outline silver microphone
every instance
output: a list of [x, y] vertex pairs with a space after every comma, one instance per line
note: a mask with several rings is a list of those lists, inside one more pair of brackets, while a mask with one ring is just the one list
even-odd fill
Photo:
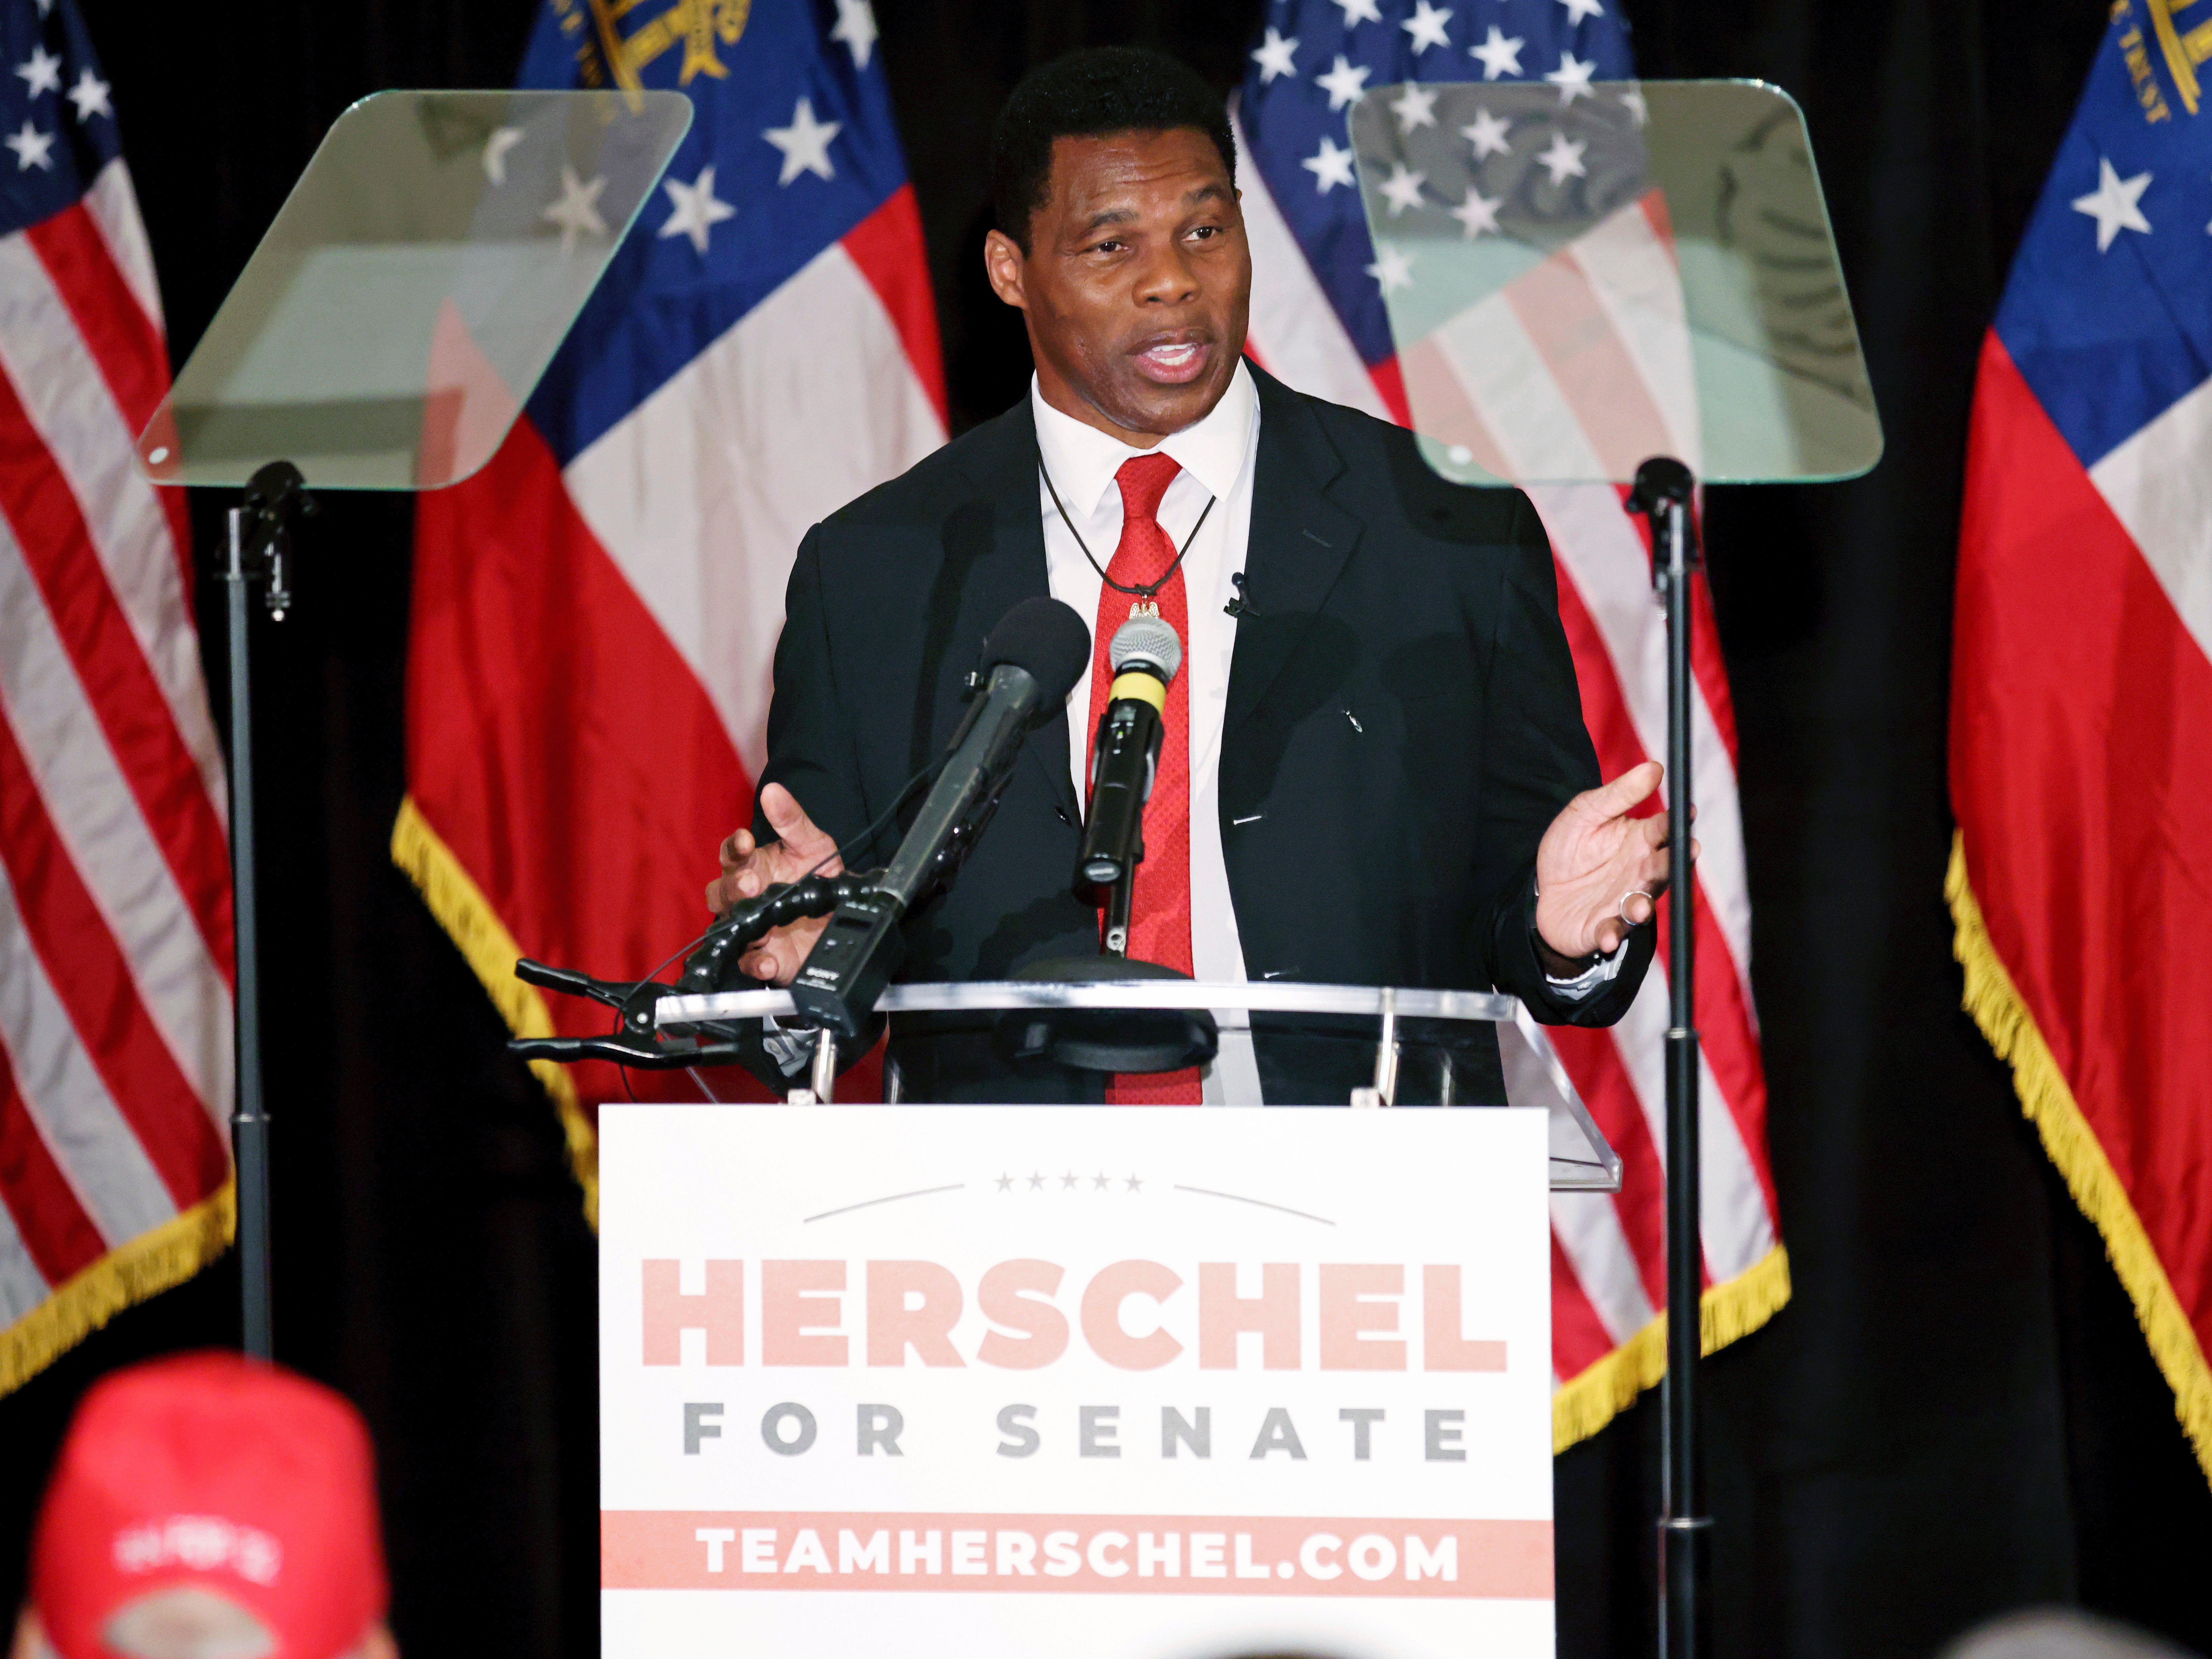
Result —
[[1078, 888], [1097, 890], [1109, 890], [1126, 877], [1142, 857], [1142, 815], [1156, 773], [1168, 687], [1182, 663], [1182, 647], [1174, 628], [1156, 614], [1139, 611], [1119, 627], [1109, 641], [1109, 658], [1114, 678], [1093, 746], [1090, 800], [1075, 872]]

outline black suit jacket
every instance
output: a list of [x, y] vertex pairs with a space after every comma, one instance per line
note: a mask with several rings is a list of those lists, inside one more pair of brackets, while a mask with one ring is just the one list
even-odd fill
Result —
[[[1402, 429], [1290, 389], [1254, 368], [1261, 413], [1244, 589], [1251, 607], [1238, 623], [1219, 754], [1220, 836], [1247, 970], [1250, 977], [1507, 991], [1549, 1024], [1608, 1024], [1625, 1010], [1650, 958], [1652, 930], [1639, 928], [1617, 979], [1581, 1004], [1553, 995], [1534, 948], [1534, 857], [1540, 835], [1570, 796], [1599, 781], [1557, 605], [1550, 547], [1534, 507], [1519, 490], [1454, 487], [1431, 472]], [[775, 665], [764, 781], [782, 782], [823, 830], [844, 841], [885, 812], [904, 784], [945, 748], [963, 711], [962, 689], [988, 631], [1015, 602], [1048, 592], [1033, 413], [1027, 399], [816, 526], [798, 551]], [[1039, 958], [1097, 953], [1098, 915], [1070, 888], [1082, 808], [1072, 787], [1066, 722], [1055, 717], [1030, 736], [996, 815], [956, 883], [908, 918], [904, 980], [995, 979]], [[896, 1021], [891, 1044], [911, 1099], [1081, 1101], [1102, 1097], [1096, 1075], [1015, 1071], [994, 1051], [985, 1021]], [[1372, 1073], [1373, 1024], [1255, 1018], [1262, 1088], [1270, 1103], [1340, 1103]], [[1480, 1026], [1453, 1044], [1460, 1100], [1503, 1100], [1494, 1038]], [[860, 868], [887, 859], [902, 824], [849, 860]], [[1406, 1089], [1420, 1093], [1422, 1066], [1408, 1064]]]

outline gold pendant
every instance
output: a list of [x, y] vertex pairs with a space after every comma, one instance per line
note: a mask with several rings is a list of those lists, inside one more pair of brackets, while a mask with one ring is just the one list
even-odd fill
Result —
[[1128, 616], [1133, 619], [1139, 616], [1146, 616], [1157, 618], [1160, 615], [1159, 607], [1156, 600], [1139, 599], [1133, 601]]

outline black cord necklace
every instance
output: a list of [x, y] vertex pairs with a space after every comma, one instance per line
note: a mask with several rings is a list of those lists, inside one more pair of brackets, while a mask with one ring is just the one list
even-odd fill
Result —
[[1132, 586], [1115, 580], [1099, 564], [1072, 521], [1040, 457], [1039, 471], [1056, 509], [1084, 556], [1105, 586], [1115, 591], [1146, 601], [1155, 600], [1160, 590], [1175, 576], [1218, 497], [1212, 496], [1168, 569], [1153, 583]]

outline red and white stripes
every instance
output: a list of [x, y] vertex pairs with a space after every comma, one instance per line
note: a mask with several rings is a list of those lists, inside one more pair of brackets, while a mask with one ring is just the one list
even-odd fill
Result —
[[[562, 468], [526, 419], [483, 473], [419, 501], [409, 677], [409, 800], [395, 831], [394, 853], [517, 1029], [599, 1030], [587, 1004], [539, 998], [511, 977], [516, 954], [580, 963], [654, 963], [695, 934], [702, 919], [696, 889], [667, 880], [750, 816], [791, 562], [808, 526], [936, 449], [945, 440], [944, 384], [912, 189], [904, 186], [792, 276]], [[592, 1108], [626, 1088], [696, 1097], [688, 1073], [637, 1074], [626, 1085], [610, 1066], [587, 1065], [547, 1079], [562, 1104], [588, 1206], [594, 1204]], [[653, 742], [604, 714], [614, 707], [652, 709]]]
[[562, 474], [578, 514], [614, 562], [713, 703], [749, 778], [761, 769], [773, 662], [793, 556], [811, 526], [941, 446], [946, 428], [933, 316], [912, 303], [927, 292], [914, 277], [921, 226], [910, 186], [902, 186], [849, 234], [825, 248], [569, 463]]
[[[1327, 302], [1261, 179], [1246, 183], [1245, 216], [1255, 254], [1250, 338], [1255, 355], [1300, 389], [1402, 420], [1469, 451], [1501, 477], [1622, 477], [1645, 455], [1671, 452], [1695, 465], [1701, 446], [1678, 284], [1663, 212], [1651, 201], [1624, 209], [1393, 362], [1370, 372]], [[1553, 1195], [1554, 1370], [1563, 1389], [1587, 1378], [1604, 1398], [1572, 1415], [1586, 1432], [1657, 1374], [1653, 1321], [1664, 1309], [1662, 1037], [1667, 1023], [1665, 933], [1674, 906], [1662, 904], [1659, 960], [1624, 1020], [1609, 1030], [1553, 1030], [1551, 1039], [1590, 1112], [1625, 1163], [1619, 1194]], [[1693, 741], [1701, 857], [1693, 886], [1698, 951], [1698, 1017], [1704, 1041], [1702, 1226], [1706, 1284], [1717, 1287], [1780, 1258], [1774, 1194], [1765, 1142], [1765, 1088], [1749, 978], [1750, 911], [1738, 794], [1735, 726], [1706, 588], [1695, 587]], [[1554, 546], [1562, 615], [1602, 775], [1613, 776], [1665, 750], [1665, 621], [1654, 599], [1646, 542], [1611, 484], [1530, 486]], [[1639, 1358], [1632, 1378], [1600, 1375], [1633, 1344]], [[1723, 1328], [1750, 1328], [1764, 1311], [1721, 1319]], [[1779, 1298], [1772, 1285], [1762, 1287], [1762, 1310]]]
[[127, 173], [115, 161], [76, 205], [0, 242], [0, 1389], [118, 1304], [112, 1290], [58, 1318], [49, 1298], [84, 1284], [89, 1269], [220, 1192], [230, 1174], [223, 1121], [232, 1090], [232, 924], [222, 760], [199, 669], [180, 492], [158, 493], [134, 468], [131, 444], [167, 390], [168, 373], [157, 293]]

